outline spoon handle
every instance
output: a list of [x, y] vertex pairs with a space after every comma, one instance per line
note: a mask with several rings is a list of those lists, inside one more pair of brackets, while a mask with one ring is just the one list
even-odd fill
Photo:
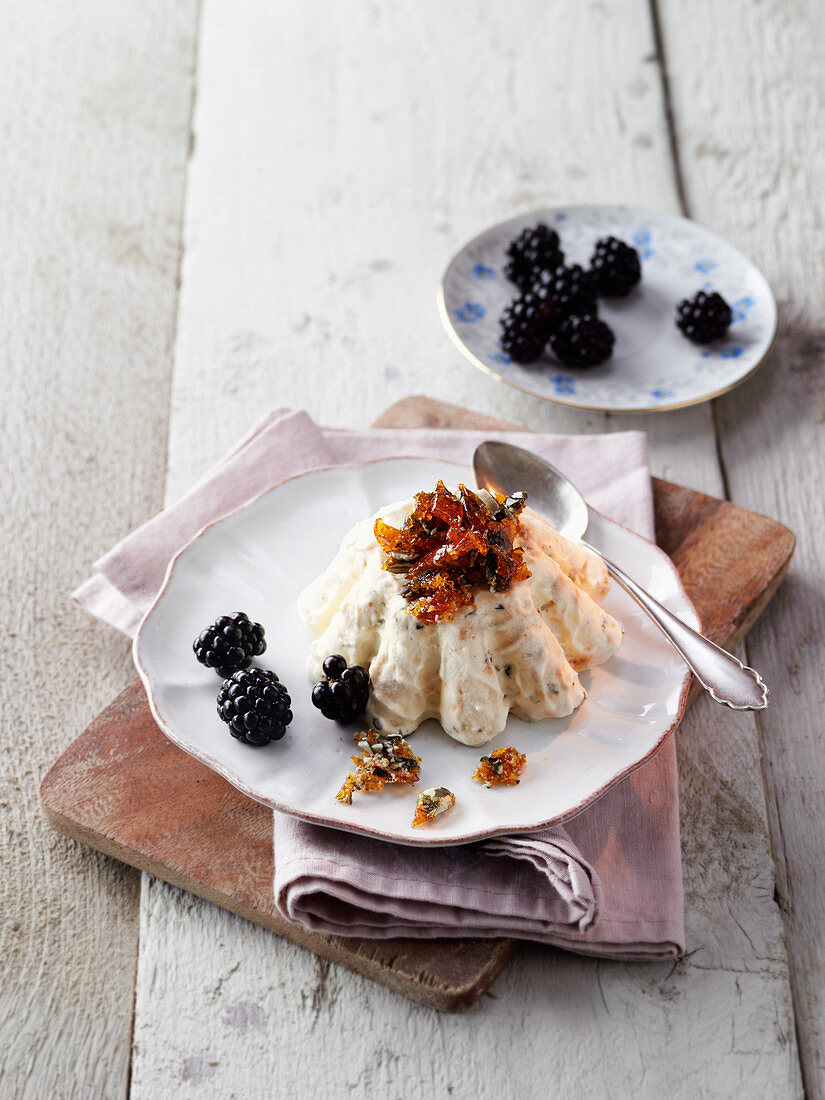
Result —
[[584, 545], [602, 558], [610, 573], [624, 590], [642, 607], [656, 624], [676, 651], [680, 654], [701, 684], [717, 702], [736, 710], [763, 710], [768, 704], [769, 690], [757, 672], [685, 624], [643, 589], [616, 565], [586, 543]]

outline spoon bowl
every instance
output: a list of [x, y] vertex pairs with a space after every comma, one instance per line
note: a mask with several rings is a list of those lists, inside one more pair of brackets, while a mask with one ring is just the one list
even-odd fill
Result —
[[587, 505], [578, 489], [554, 466], [523, 448], [496, 441], [486, 441], [478, 446], [473, 456], [473, 467], [477, 484], [491, 492], [508, 494], [518, 490], [526, 492], [530, 505], [536, 507], [555, 530], [574, 541], [580, 539], [587, 529], [589, 517]]

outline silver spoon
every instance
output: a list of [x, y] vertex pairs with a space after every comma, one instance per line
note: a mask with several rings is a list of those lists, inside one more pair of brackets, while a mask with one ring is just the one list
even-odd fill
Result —
[[478, 446], [474, 454], [473, 467], [478, 485], [491, 492], [508, 493], [521, 490], [526, 491], [529, 502], [555, 529], [568, 538], [581, 541], [584, 546], [601, 557], [611, 575], [647, 613], [687, 664], [697, 679], [716, 701], [737, 710], [762, 710], [768, 705], [768, 689], [757, 672], [685, 624], [637, 584], [619, 568], [582, 539], [588, 525], [589, 515], [587, 504], [575, 486], [553, 466], [525, 449], [507, 443], [488, 441]]

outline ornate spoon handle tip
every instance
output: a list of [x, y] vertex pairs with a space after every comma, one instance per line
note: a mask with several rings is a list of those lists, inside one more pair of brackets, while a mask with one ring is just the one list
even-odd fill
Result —
[[732, 655], [688, 626], [651, 596], [617, 566], [588, 544], [583, 544], [601, 557], [611, 574], [620, 585], [653, 620], [673, 647], [682, 657], [698, 680], [715, 701], [737, 710], [762, 710], [768, 706], [769, 690], [759, 674]]

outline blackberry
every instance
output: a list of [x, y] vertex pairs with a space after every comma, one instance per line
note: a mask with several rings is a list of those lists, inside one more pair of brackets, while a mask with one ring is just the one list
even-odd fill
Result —
[[535, 277], [530, 291], [541, 303], [551, 331], [557, 328], [565, 318], [573, 314], [582, 315], [586, 314], [595, 316], [597, 307], [596, 301], [597, 289], [595, 277], [588, 271], [584, 271], [580, 265], [567, 266], [560, 264], [555, 269], [542, 271]]
[[370, 688], [369, 676], [365, 669], [360, 666], [347, 667], [345, 658], [340, 655], [331, 655], [325, 659], [322, 666], [324, 675], [324, 679], [313, 686], [311, 697], [312, 703], [326, 718], [347, 724], [355, 721], [363, 715], [367, 706]]
[[203, 630], [193, 643], [193, 649], [199, 662], [214, 669], [223, 678], [230, 676], [235, 671], [247, 668], [254, 657], [260, 656], [266, 649], [264, 630], [260, 624], [251, 622], [245, 613], [238, 612], [219, 617], [214, 624]]
[[596, 280], [599, 293], [607, 297], [624, 297], [641, 281], [641, 263], [637, 251], [629, 245], [613, 236], [598, 240], [591, 258], [591, 271]]
[[535, 295], [522, 294], [511, 301], [501, 315], [500, 322], [502, 350], [514, 361], [520, 363], [530, 363], [540, 358], [548, 339], [550, 330], [549, 318], [553, 305], [541, 302]]
[[724, 336], [732, 320], [731, 308], [722, 296], [716, 292], [708, 293], [699, 290], [692, 299], [685, 299], [678, 304], [676, 325], [688, 339], [697, 344], [706, 344]]
[[546, 269], [554, 269], [563, 262], [564, 257], [560, 247], [558, 234], [542, 222], [531, 228], [526, 228], [508, 245], [507, 254], [509, 258], [504, 269], [505, 275], [523, 291], [529, 290], [532, 280], [539, 271]]
[[588, 368], [602, 363], [611, 357], [615, 338], [611, 329], [603, 322], [593, 315], [586, 314], [582, 316], [573, 315], [565, 319], [551, 338], [551, 343], [554, 353], [565, 366], [579, 368]]
[[236, 671], [224, 681], [217, 695], [217, 707], [220, 718], [228, 724], [231, 735], [245, 744], [257, 747], [263, 746], [272, 741], [281, 739], [292, 719], [291, 700], [287, 690], [273, 671], [256, 668]]

